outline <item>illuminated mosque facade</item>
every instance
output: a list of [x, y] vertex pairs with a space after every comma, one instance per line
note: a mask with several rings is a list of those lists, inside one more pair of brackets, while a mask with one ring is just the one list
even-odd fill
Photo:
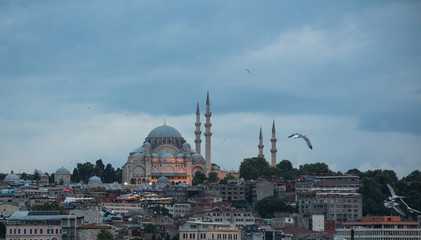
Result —
[[129, 153], [128, 159], [123, 168], [123, 174], [122, 178], [123, 182], [140, 184], [145, 183], [150, 183], [155, 184], [160, 177], [167, 177], [171, 184], [184, 183], [191, 185], [195, 173], [199, 171], [207, 175], [211, 172], [212, 168], [211, 159], [211, 124], [210, 120], [211, 114], [210, 110], [209, 93], [207, 93], [205, 118], [206, 118], [205, 127], [205, 156], [201, 155], [201, 134], [200, 125], [201, 127], [199, 105], [197, 104], [195, 129], [195, 149], [184, 139], [177, 129], [165, 124], [157, 127], [150, 132], [141, 146]]

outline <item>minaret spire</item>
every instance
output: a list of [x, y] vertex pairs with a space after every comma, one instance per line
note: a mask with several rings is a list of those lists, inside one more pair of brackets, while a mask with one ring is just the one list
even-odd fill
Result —
[[258, 157], [262, 157], [262, 158], [264, 157], [263, 150], [264, 145], [263, 144], [262, 129], [260, 126], [259, 142], [258, 149], [259, 147], [259, 152]]
[[272, 134], [271, 140], [272, 146], [270, 151], [271, 153], [271, 166], [276, 166], [276, 153], [277, 151], [276, 147], [276, 143], [277, 139], [276, 138], [275, 123], [273, 119]]
[[196, 131], [194, 132], [196, 136], [195, 142], [196, 146], [196, 150], [200, 155], [201, 153], [201, 141], [202, 143], [201, 137], [201, 133], [202, 133], [200, 129], [201, 124], [200, 120], [200, 116], [199, 103], [197, 103], [196, 117], [196, 121], [195, 125], [196, 127]]
[[206, 107], [206, 111], [205, 115], [206, 119], [205, 127], [206, 129], [204, 134], [205, 136], [205, 153], [206, 167], [205, 171], [207, 176], [211, 171], [211, 135], [212, 137], [211, 129], [212, 123], [211, 125], [210, 118], [212, 114], [210, 111], [209, 90], [207, 93]]

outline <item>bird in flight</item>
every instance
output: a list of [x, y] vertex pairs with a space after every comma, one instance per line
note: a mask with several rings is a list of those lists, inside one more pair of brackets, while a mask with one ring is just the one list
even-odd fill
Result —
[[387, 208], [392, 208], [401, 215], [403, 216], [407, 216], [406, 215], [398, 206], [401, 205], [393, 200], [389, 200], [391, 201], [384, 200], [384, 206]]
[[395, 201], [395, 199], [399, 199], [403, 202], [407, 209], [410, 213], [419, 213], [417, 214], [421, 213], [421, 211], [419, 211], [408, 206], [408, 204], [402, 199], [406, 197], [404, 196], [397, 196], [394, 191], [390, 184], [387, 183], [387, 187], [388, 187], [391, 194], [391, 196], [387, 198], [392, 201]]
[[416, 213], [420, 214], [421, 212], [421, 211], [419, 211], [408, 206], [408, 205], [401, 197], [400, 199], [404, 204], [407, 208], [407, 210], [411, 213]]
[[251, 71], [249, 69], [245, 69], [245, 71], [247, 71], [250, 75], [251, 73]]
[[402, 196], [397, 196], [394, 191], [390, 184], [387, 183], [387, 187], [388, 187], [391, 194], [391, 196], [387, 198], [390, 200], [394, 201], [396, 199], [401, 199], [406, 197]]
[[312, 145], [310, 141], [307, 136], [304, 135], [299, 133], [296, 133], [291, 135], [287, 138], [303, 138], [306, 142], [309, 148], [312, 149], [313, 149]]

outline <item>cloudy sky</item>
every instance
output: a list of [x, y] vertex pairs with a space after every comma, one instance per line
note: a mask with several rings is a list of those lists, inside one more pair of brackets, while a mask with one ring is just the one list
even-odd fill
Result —
[[[295, 167], [307, 163], [325, 162], [335, 171], [379, 169], [393, 169], [400, 178], [421, 167], [421, 16], [421, 1], [139, 1], [12, 1], [2, 0], [0, 7], [0, 172], [33, 172], [36, 168], [50, 173], [63, 166], [71, 170], [79, 163], [100, 159], [116, 168], [124, 165], [130, 151], [141, 145], [149, 132], [165, 122], [179, 131], [193, 147], [196, 103], [204, 114], [206, 91], [210, 93], [212, 117], [212, 161], [227, 170], [238, 170], [242, 159], [257, 156], [259, 128], [263, 129], [265, 155], [270, 162], [270, 140], [272, 121], [276, 124], [278, 160], [289, 159]], [[315, 148], [310, 150], [302, 139], [287, 139], [294, 132], [306, 133]]]

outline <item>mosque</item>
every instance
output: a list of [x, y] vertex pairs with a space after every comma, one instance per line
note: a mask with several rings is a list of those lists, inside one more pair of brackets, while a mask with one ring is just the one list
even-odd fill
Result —
[[210, 108], [209, 93], [207, 93], [205, 119], [205, 156], [201, 156], [201, 142], [202, 144], [200, 125], [201, 127], [199, 104], [197, 104], [195, 129], [195, 149], [184, 139], [177, 129], [165, 124], [157, 127], [150, 132], [141, 146], [129, 153], [128, 159], [122, 169], [123, 172], [122, 181], [126, 183], [137, 183], [135, 184], [150, 183], [155, 184], [159, 178], [163, 177], [168, 178], [171, 184], [181, 183], [192, 184], [192, 180], [196, 172], [199, 171], [207, 175], [211, 172], [212, 168], [211, 159], [211, 124], [210, 120], [211, 116]]

